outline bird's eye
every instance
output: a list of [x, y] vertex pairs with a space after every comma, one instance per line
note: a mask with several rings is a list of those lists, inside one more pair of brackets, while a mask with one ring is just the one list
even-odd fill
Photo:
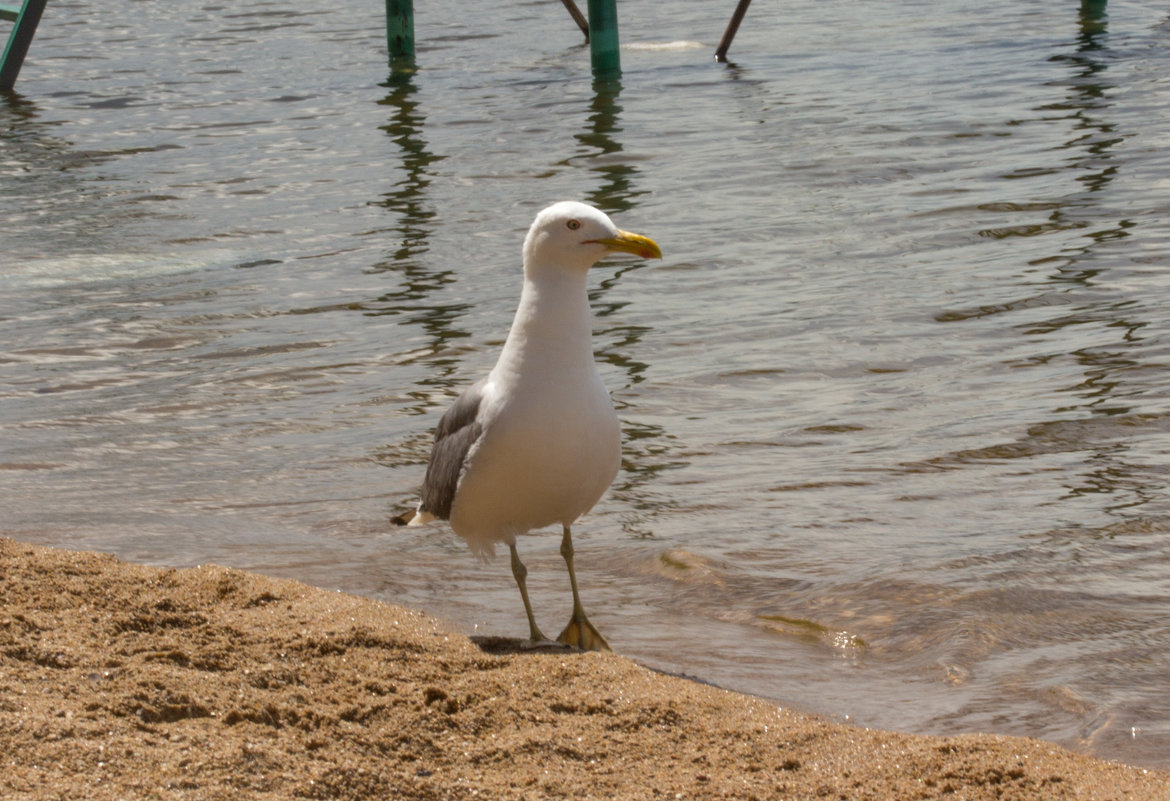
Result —
[[571, 219], [566, 222], [567, 229], [568, 228], [571, 230], [578, 230], [581, 226], [581, 222], [576, 219]]

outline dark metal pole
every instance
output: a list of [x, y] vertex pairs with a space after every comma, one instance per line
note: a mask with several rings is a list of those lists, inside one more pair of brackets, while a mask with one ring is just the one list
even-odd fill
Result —
[[738, 4], [719, 44], [715, 54], [715, 60], [719, 62], [725, 62], [727, 53], [750, 4], [751, 0], [739, 0]]
[[563, 4], [585, 37], [586, 41], [589, 42], [589, 25], [586, 18], [579, 9], [573, 0], [562, 0]]

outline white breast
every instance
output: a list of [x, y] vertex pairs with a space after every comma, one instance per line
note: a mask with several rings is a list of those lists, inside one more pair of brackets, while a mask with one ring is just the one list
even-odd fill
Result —
[[485, 390], [483, 409], [484, 434], [469, 454], [452, 509], [451, 525], [476, 551], [489, 550], [494, 542], [512, 542], [517, 534], [558, 523], [568, 525], [590, 509], [600, 499], [616, 475], [620, 465], [620, 425], [605, 388], [592, 363], [587, 370], [571, 369], [544, 375], [539, 392], [526, 392], [514, 385], [505, 389], [504, 382], [490, 381]]

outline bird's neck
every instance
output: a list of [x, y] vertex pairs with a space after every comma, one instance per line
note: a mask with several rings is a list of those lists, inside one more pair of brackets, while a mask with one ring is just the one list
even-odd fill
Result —
[[517, 372], [524, 365], [540, 365], [547, 368], [570, 369], [594, 366], [592, 346], [592, 322], [587, 293], [585, 270], [558, 270], [526, 275], [519, 306], [499, 362], [499, 368]]

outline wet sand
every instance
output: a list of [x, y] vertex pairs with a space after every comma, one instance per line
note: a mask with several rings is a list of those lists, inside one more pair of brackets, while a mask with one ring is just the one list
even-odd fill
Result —
[[768, 701], [653, 672], [616, 654], [520, 652], [509, 639], [471, 641], [418, 611], [216, 566], [177, 570], [129, 564], [108, 555], [42, 548], [0, 537], [0, 797], [7, 799], [379, 799], [708, 798], [763, 799], [1150, 799], [1170, 799], [1170, 774], [1096, 760], [1041, 741], [979, 734], [945, 737], [923, 737], [858, 728], [783, 709]]

